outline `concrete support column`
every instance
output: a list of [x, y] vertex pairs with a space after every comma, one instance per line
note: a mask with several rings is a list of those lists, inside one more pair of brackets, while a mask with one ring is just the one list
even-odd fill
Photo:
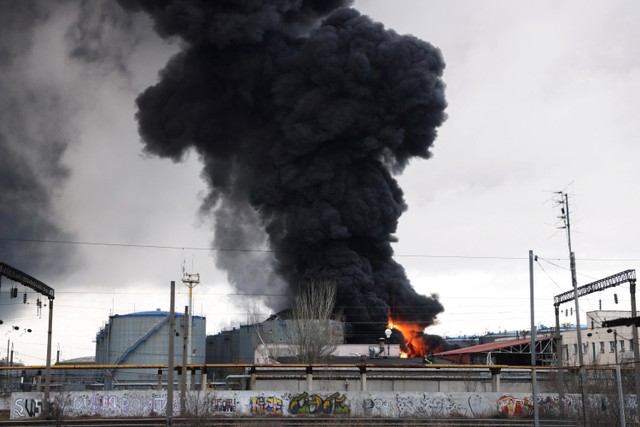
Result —
[[491, 369], [492, 379], [492, 392], [500, 392], [500, 381], [501, 369], [499, 368], [493, 368]]
[[196, 379], [196, 369], [194, 368], [190, 370], [191, 375], [191, 379], [189, 383], [190, 387], [190, 390], [197, 390]]
[[306, 391], [311, 392], [313, 389], [313, 378], [312, 367], [307, 365], [306, 370]]
[[162, 390], [162, 370], [160, 369], [158, 369], [157, 376], [157, 390]]
[[35, 391], [37, 392], [41, 392], [42, 390], [42, 372], [39, 370], [38, 369], [36, 376], [35, 381], [36, 379], [35, 387]]
[[249, 389], [251, 390], [255, 390], [256, 386], [257, 375], [255, 367], [251, 367], [250, 372], [250, 385]]
[[360, 373], [360, 377], [361, 391], [367, 391], [366, 380], [367, 382], [366, 366], [365, 367], [364, 365], [359, 367]]
[[205, 391], [208, 389], [207, 384], [208, 380], [207, 379], [207, 370], [206, 366], [203, 366], [201, 373], [201, 386], [200, 390]]

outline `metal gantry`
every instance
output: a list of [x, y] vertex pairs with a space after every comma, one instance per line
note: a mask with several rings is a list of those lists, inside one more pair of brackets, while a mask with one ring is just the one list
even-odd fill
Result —
[[48, 412], [51, 378], [51, 356], [52, 334], [53, 302], [55, 295], [54, 289], [48, 286], [39, 280], [22, 271], [3, 262], [0, 262], [0, 278], [3, 276], [21, 284], [45, 296], [49, 299], [49, 314], [48, 321], [47, 344], [46, 369], [45, 378], [45, 386], [43, 404], [43, 411]]
[[[636, 275], [635, 270], [630, 269], [610, 276], [579, 287], [578, 286], [577, 293], [578, 297], [580, 297], [596, 292], [620, 285], [627, 282], [631, 283], [636, 281]], [[573, 290], [554, 296], [554, 306], [558, 307], [560, 304], [574, 300], [576, 294]]]

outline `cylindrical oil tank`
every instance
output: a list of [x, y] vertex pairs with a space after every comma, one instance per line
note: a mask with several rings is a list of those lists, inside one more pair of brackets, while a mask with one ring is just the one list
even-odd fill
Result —
[[[170, 332], [169, 323], [169, 312], [159, 311], [149, 311], [110, 316], [109, 321], [98, 333], [96, 337], [96, 365], [132, 365], [167, 364], [169, 351], [169, 334], [174, 332], [174, 363], [175, 367], [182, 366], [183, 344], [185, 317], [184, 313], [175, 313], [175, 330]], [[118, 387], [140, 387], [151, 386], [157, 382], [158, 374], [157, 370], [145, 369], [110, 369], [102, 372], [98, 381], [104, 381], [105, 388]], [[191, 335], [191, 358], [188, 364], [201, 365], [205, 364], [206, 332], [206, 318], [202, 316], [192, 316], [189, 334]], [[166, 371], [162, 375], [166, 380]]]

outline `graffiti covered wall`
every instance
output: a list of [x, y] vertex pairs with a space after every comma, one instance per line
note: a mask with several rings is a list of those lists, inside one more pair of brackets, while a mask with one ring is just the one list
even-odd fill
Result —
[[[533, 405], [531, 396], [525, 394], [507, 395], [493, 393], [361, 392], [332, 392], [240, 391], [221, 391], [199, 392], [189, 392], [185, 400], [187, 412], [213, 416], [305, 416], [423, 418], [474, 417], [531, 417]], [[113, 417], [164, 415], [167, 403], [165, 391], [149, 391], [78, 392], [52, 393], [52, 398], [68, 417], [90, 416]], [[38, 417], [42, 410], [42, 393], [13, 393], [11, 397], [11, 419], [17, 420]], [[550, 416], [561, 412], [565, 414], [579, 408], [580, 396], [566, 395], [561, 402], [556, 394], [539, 395], [540, 413]], [[175, 416], [180, 414], [180, 395], [174, 394], [173, 409]]]

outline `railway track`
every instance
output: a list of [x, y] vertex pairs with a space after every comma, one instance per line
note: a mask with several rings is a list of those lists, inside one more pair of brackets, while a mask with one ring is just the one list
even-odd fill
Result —
[[[534, 426], [533, 419], [475, 419], [463, 418], [429, 419], [355, 418], [336, 418], [298, 417], [294, 418], [280, 417], [253, 417], [249, 418], [235, 417], [218, 417], [205, 419], [185, 418], [175, 418], [172, 424], [176, 426], [247, 426], [251, 427], [300, 426], [339, 426], [344, 427], [355, 426], [427, 426], [437, 427], [454, 426]], [[111, 427], [148, 426], [168, 426], [165, 418], [145, 418], [110, 419], [102, 418], [80, 419], [50, 420], [7, 421], [0, 422], [0, 426], [55, 426], [84, 427], [107, 426]], [[539, 426], [554, 427], [580, 426], [582, 422], [574, 420], [540, 420]]]

